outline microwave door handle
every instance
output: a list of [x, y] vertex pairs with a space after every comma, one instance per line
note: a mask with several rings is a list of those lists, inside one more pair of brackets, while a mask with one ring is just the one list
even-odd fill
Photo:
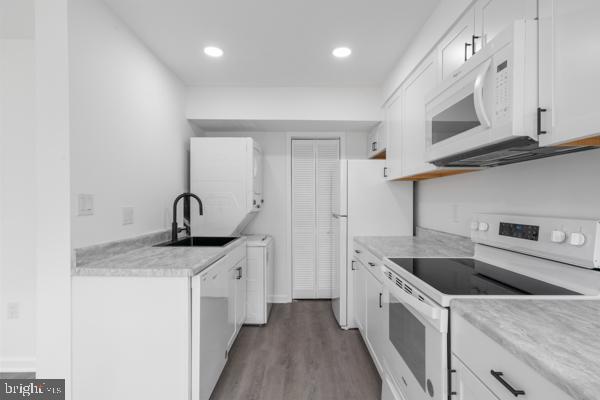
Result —
[[484, 128], [489, 128], [491, 124], [485, 109], [484, 101], [483, 96], [483, 87], [491, 64], [491, 60], [489, 58], [484, 64], [480, 71], [475, 80], [474, 87], [474, 105], [477, 117]]

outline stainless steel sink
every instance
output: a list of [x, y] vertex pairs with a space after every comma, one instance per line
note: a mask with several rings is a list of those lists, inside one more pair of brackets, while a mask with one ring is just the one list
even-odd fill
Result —
[[155, 246], [157, 247], [222, 247], [235, 240], [239, 237], [186, 237], [173, 242], [173, 241], [162, 243]]

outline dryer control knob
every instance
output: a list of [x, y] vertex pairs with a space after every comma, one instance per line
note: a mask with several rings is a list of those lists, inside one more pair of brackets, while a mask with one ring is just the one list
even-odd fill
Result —
[[586, 239], [584, 234], [576, 232], [577, 233], [571, 233], [569, 240], [569, 244], [575, 246], [580, 246], [584, 245]]
[[479, 231], [483, 231], [484, 232], [488, 230], [489, 228], [489, 224], [485, 222], [480, 222], [478, 228]]
[[564, 242], [566, 238], [566, 234], [564, 231], [558, 230], [553, 230], [551, 233], [551, 241], [555, 243], [560, 243]]

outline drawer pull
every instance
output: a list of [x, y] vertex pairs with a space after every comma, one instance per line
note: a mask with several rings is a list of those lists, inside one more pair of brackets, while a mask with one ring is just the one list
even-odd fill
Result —
[[368, 261], [368, 265], [372, 267], [375, 267], [377, 265], [375, 263], [369, 262]]
[[357, 254], [360, 254], [362, 252], [359, 250], [355, 250], [356, 255]]
[[514, 388], [506, 381], [502, 378], [503, 374], [502, 372], [499, 372], [492, 370], [490, 372], [492, 376], [498, 380], [502, 385], [516, 397], [520, 395], [525, 395], [525, 391], [521, 390], [518, 390]]

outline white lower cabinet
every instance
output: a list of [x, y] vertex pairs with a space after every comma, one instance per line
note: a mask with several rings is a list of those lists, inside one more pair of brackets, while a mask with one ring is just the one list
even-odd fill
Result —
[[378, 370], [382, 373], [383, 369], [383, 360], [385, 347], [384, 344], [385, 337], [384, 326], [384, 318], [382, 298], [383, 294], [383, 285], [374, 275], [371, 271], [379, 268], [378, 265], [371, 266], [367, 264], [365, 273], [366, 279], [366, 340], [371, 349], [371, 352]]
[[[452, 315], [452, 342], [453, 362], [452, 369], [457, 370], [457, 377], [453, 377], [458, 383], [453, 388], [460, 400], [511, 400], [517, 398], [527, 400], [573, 400], [571, 397], [496, 342], [458, 315]], [[490, 393], [483, 391], [481, 386], [488, 388]], [[472, 376], [468, 375], [465, 371], [470, 371]], [[457, 358], [459, 363], [453, 364]]]
[[245, 284], [246, 244], [242, 241], [222, 258], [194, 277], [118, 276], [75, 276], [72, 280], [72, 391], [74, 399], [97, 400], [113, 399], [176, 400], [193, 400], [208, 400], [227, 360], [227, 354], [245, 317]]
[[452, 376], [453, 381], [452, 384], [454, 395], [454, 399], [461, 400], [498, 400], [498, 397], [495, 396], [456, 356], [452, 356], [452, 365], [453, 369]]
[[354, 285], [353, 294], [355, 324], [363, 336], [365, 336], [366, 320], [366, 273], [365, 267], [362, 262], [355, 258], [352, 262], [353, 284]]

